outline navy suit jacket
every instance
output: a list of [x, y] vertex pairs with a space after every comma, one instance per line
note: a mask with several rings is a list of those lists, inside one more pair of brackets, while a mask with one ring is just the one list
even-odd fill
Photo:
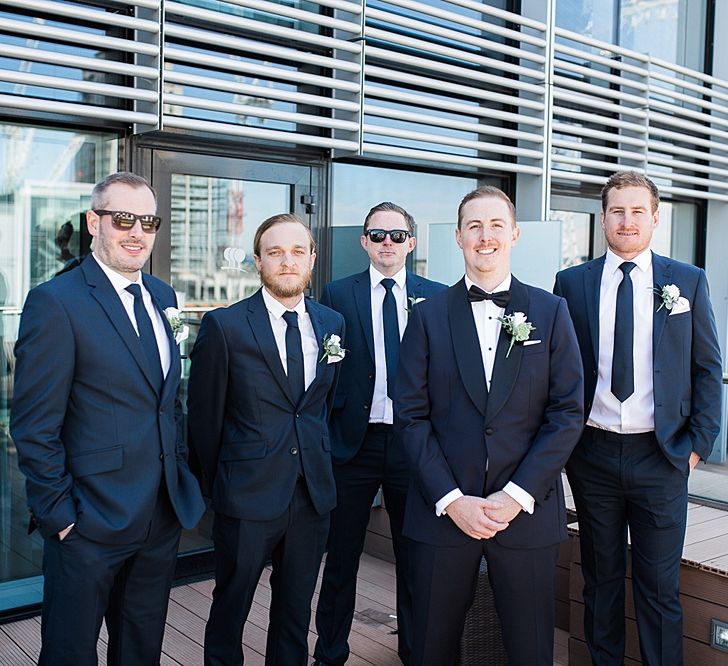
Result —
[[440, 546], [456, 546], [470, 539], [447, 516], [436, 517], [434, 504], [457, 486], [464, 494], [485, 497], [512, 481], [532, 495], [536, 503], [533, 514], [519, 513], [506, 529], [494, 536], [501, 544], [514, 548], [541, 548], [566, 538], [566, 515], [560, 472], [579, 438], [583, 425], [583, 380], [578, 345], [564, 300], [511, 278], [511, 301], [505, 313], [523, 312], [535, 327], [530, 336], [533, 345], [515, 344], [506, 359], [510, 336], [503, 331], [499, 335], [490, 393], [487, 389], [478, 336], [464, 280], [418, 305], [412, 312], [402, 344], [395, 394], [395, 420], [414, 472], [407, 500], [404, 534], [415, 540]]
[[[255, 294], [226, 308], [217, 309], [205, 314], [192, 352], [188, 396], [189, 443], [199, 458], [214, 511], [235, 518], [249, 520], [271, 520], [281, 515], [288, 507], [292, 499], [301, 463], [312, 503], [320, 515], [335, 507], [336, 497], [327, 420], [341, 363], [317, 362], [315, 378], [297, 404], [292, 398], [289, 383], [281, 361], [262, 293], [259, 289]], [[337, 334], [344, 340], [344, 324], [341, 315], [307, 298], [305, 303], [320, 349], [325, 335]]]
[[[373, 328], [371, 306], [371, 282], [369, 268], [365, 271], [327, 284], [324, 288], [320, 302], [342, 314], [346, 323], [347, 336], [346, 343], [347, 354], [343, 362], [330, 421], [333, 459], [336, 464], [346, 463], [356, 455], [362, 444], [367, 430], [375, 383], [375, 364]], [[439, 291], [446, 289], [446, 285], [423, 278], [407, 270], [406, 285], [408, 305], [416, 298], [428, 298]]]
[[[170, 343], [171, 365], [160, 394], [155, 390], [141, 343], [115, 289], [93, 257], [89, 255], [79, 267], [33, 289], [25, 302], [16, 349], [17, 358], [11, 432], [18, 451], [20, 468], [26, 476], [27, 500], [35, 521], [47, 538], [75, 522], [75, 530], [92, 541], [120, 545], [144, 538], [163, 478], [179, 522], [188, 529], [195, 526], [205, 509], [197, 481], [189, 470], [181, 426], [182, 412], [178, 397], [181, 360], [170, 326], [163, 315]], [[174, 291], [162, 281], [145, 274], [142, 279], [158, 310], [177, 305]]]
[[[701, 268], [652, 253], [654, 287], [659, 290], [666, 285], [675, 284], [690, 304], [690, 311], [673, 315], [664, 307], [657, 311], [662, 300], [656, 293], [653, 320], [653, 380], [655, 415], [655, 435], [662, 450], [671, 463], [687, 474], [690, 454], [694, 450], [703, 460], [709, 456], [719, 431], [720, 419], [722, 367], [715, 320], [710, 302], [706, 275]], [[553, 292], [566, 298], [580, 345], [585, 375], [585, 419], [589, 415], [594, 397], [598, 375], [600, 287], [605, 255], [592, 261], [558, 272]]]

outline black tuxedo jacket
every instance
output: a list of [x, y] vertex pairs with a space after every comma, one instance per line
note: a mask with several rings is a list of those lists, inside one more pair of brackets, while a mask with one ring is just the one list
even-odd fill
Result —
[[[666, 457], [679, 469], [688, 474], [690, 452], [695, 451], [704, 459], [709, 456], [720, 428], [722, 365], [715, 321], [710, 301], [706, 276], [702, 269], [652, 253], [654, 287], [660, 290], [666, 285], [675, 284], [690, 304], [689, 311], [672, 315], [665, 307], [658, 310], [661, 300], [656, 294], [653, 321], [653, 380], [655, 415], [655, 435]], [[567, 300], [579, 342], [585, 374], [585, 419], [589, 415], [594, 397], [598, 374], [600, 290], [602, 273], [606, 255], [586, 263], [557, 273], [554, 292]]]
[[[189, 442], [199, 458], [215, 511], [234, 518], [250, 520], [271, 520], [281, 515], [290, 504], [301, 464], [312, 503], [320, 515], [335, 507], [336, 497], [327, 420], [341, 363], [317, 362], [315, 378], [298, 403], [293, 402], [287, 376], [282, 365], [262, 293], [259, 289], [254, 295], [229, 307], [205, 313], [192, 353], [188, 397]], [[321, 351], [324, 335], [338, 334], [344, 341], [344, 325], [341, 315], [307, 298], [306, 305]]]
[[[20, 467], [26, 476], [27, 499], [34, 519], [46, 538], [75, 522], [78, 532], [92, 541], [123, 544], [144, 538], [162, 477], [180, 523], [187, 528], [194, 527], [205, 509], [199, 487], [187, 465], [187, 452], [181, 428], [182, 411], [178, 398], [181, 358], [165, 315], [172, 363], [160, 394], [155, 389], [141, 343], [116, 291], [95, 259], [89, 255], [79, 267], [33, 289], [26, 299], [16, 350], [17, 361], [11, 432], [18, 451]], [[143, 275], [143, 281], [159, 311], [177, 304], [173, 289], [153, 276]]]
[[516, 548], [537, 548], [554, 544], [566, 537], [565, 507], [560, 473], [580, 435], [583, 425], [583, 381], [577, 341], [564, 300], [512, 278], [511, 301], [505, 313], [523, 312], [536, 329], [530, 333], [530, 344], [516, 343], [506, 359], [510, 336], [501, 330], [489, 393], [487, 389], [480, 347], [464, 280], [415, 307], [403, 339], [395, 393], [396, 425], [412, 464], [413, 478], [407, 500], [404, 534], [418, 541], [441, 546], [456, 546], [470, 539], [448, 517], [437, 517], [434, 504], [457, 486], [465, 495], [486, 496], [512, 481], [535, 497], [534, 514], [520, 513], [505, 530], [493, 537], [503, 545]]
[[[347, 355], [342, 365], [330, 421], [333, 461], [338, 464], [346, 463], [359, 451], [366, 433], [375, 384], [375, 366], [374, 343], [371, 303], [371, 283], [369, 269], [363, 272], [326, 284], [320, 302], [342, 314], [346, 323], [347, 337], [346, 341]], [[428, 280], [407, 271], [406, 284], [408, 306], [411, 310], [412, 299], [427, 298], [447, 287], [443, 284]]]

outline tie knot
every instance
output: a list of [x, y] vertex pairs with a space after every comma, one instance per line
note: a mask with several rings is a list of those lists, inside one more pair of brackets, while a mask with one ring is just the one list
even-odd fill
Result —
[[135, 299], [140, 299], [142, 295], [140, 285], [136, 283], [127, 286], [125, 289], [134, 296]]
[[395, 280], [392, 278], [383, 278], [380, 283], [384, 287], [386, 291], [390, 292], [395, 284]]
[[298, 322], [298, 313], [295, 311], [287, 311], [283, 313], [283, 318], [286, 322], [288, 326], [291, 326], [297, 328], [299, 327]]
[[622, 263], [619, 268], [623, 273], [627, 277], [634, 268], [635, 268], [636, 264], [633, 262], [628, 261]]

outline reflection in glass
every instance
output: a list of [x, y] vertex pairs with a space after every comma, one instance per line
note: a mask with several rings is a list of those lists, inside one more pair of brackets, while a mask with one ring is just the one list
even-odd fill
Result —
[[559, 270], [583, 263], [589, 259], [589, 249], [591, 230], [591, 214], [582, 212], [557, 210], [551, 210], [550, 220], [561, 222], [561, 254]]

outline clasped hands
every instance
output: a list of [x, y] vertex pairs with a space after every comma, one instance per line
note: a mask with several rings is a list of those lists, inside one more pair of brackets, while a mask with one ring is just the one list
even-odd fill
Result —
[[463, 496], [450, 503], [446, 508], [445, 512], [455, 523], [459, 529], [472, 538], [477, 539], [488, 539], [492, 537], [498, 532], [504, 530], [522, 509], [521, 505], [509, 495], [503, 491], [498, 491], [485, 498], [473, 496]]

